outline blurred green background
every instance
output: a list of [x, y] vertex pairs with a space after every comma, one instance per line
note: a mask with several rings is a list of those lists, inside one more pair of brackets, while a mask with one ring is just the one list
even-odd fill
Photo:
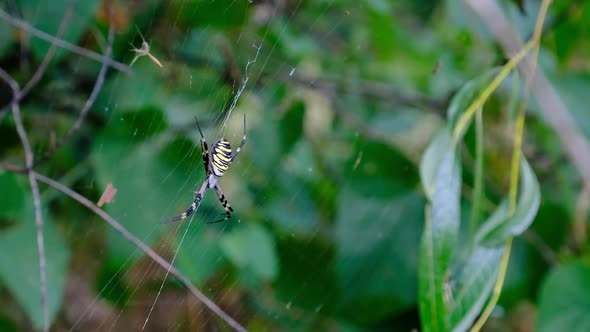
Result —
[[[129, 74], [110, 68], [97, 99], [83, 125], [69, 143], [36, 171], [64, 183], [96, 203], [109, 182], [118, 190], [114, 200], [102, 208], [160, 254], [172, 261], [195, 285], [249, 330], [407, 331], [420, 328], [417, 300], [418, 247], [424, 223], [424, 199], [417, 170], [421, 155], [438, 128], [445, 124], [444, 114], [453, 94], [467, 81], [507, 60], [486, 27], [462, 1], [307, 0], [192, 0], [79, 1], [4, 0], [0, 9], [53, 36], [70, 8], [74, 8], [62, 39], [104, 54], [111, 8], [115, 33], [112, 59], [129, 65], [143, 42], [139, 30], [163, 68], [145, 56], [136, 60]], [[587, 201], [578, 172], [564, 156], [560, 141], [531, 104], [528, 113], [523, 151], [541, 183], [542, 204], [531, 228], [515, 240], [507, 277], [499, 304], [485, 328], [489, 331], [590, 330], [590, 251], [586, 237]], [[140, 330], [166, 274], [91, 211], [54, 189], [41, 185], [48, 267], [49, 308], [53, 330]], [[36, 330], [42, 326], [37, 248], [30, 188], [26, 176], [0, 169], [0, 331]], [[590, 137], [590, 109], [586, 100], [590, 85], [590, 1], [558, 1], [549, 8], [538, 63], [564, 100], [583, 133]], [[35, 156], [40, 157], [73, 125], [96, 80], [101, 64], [59, 48], [40, 83], [20, 104]], [[204, 178], [195, 116], [199, 119], [209, 145], [223, 135], [235, 146], [241, 141], [243, 113], [248, 118], [247, 144], [219, 184], [236, 212], [229, 222], [206, 225], [224, 211], [211, 190], [190, 223], [159, 224], [186, 209]], [[487, 195], [493, 205], [507, 192], [513, 107], [508, 82], [485, 107], [486, 148], [485, 159]], [[147, 331], [229, 330], [225, 324], [168, 275], [147, 326]], [[0, 66], [24, 87], [51, 46], [0, 19]], [[539, 1], [499, 1], [523, 40], [531, 37]], [[23, 165], [25, 157], [10, 113], [0, 120], [0, 160]], [[465, 157], [462, 173], [468, 185], [473, 177], [473, 161]], [[12, 94], [4, 81], [0, 85], [0, 106], [8, 105]], [[469, 211], [470, 185], [463, 186], [465, 211]], [[227, 111], [244, 82], [246, 86], [230, 115]], [[472, 149], [473, 133], [467, 132], [466, 151]]]

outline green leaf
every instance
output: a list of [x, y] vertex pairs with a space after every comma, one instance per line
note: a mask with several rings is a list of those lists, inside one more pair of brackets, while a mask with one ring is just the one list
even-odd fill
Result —
[[511, 216], [509, 212], [509, 205], [507, 197], [479, 229], [475, 237], [476, 244], [481, 244], [487, 246], [501, 246], [509, 237], [518, 235], [525, 231], [532, 223], [540, 205], [540, 191], [539, 184], [532, 169], [526, 160], [521, 155], [520, 189], [520, 193], [514, 214]]
[[[188, 221], [184, 223], [177, 233], [174, 250], [178, 250], [178, 252], [175, 264], [190, 280], [197, 284], [202, 284], [216, 272], [226, 263], [225, 258], [219, 244], [219, 232], [215, 229], [206, 224], [198, 223], [194, 219], [190, 226]], [[181, 247], [179, 247], [180, 241], [186, 230], [186, 235]]]
[[392, 57], [396, 49], [396, 37], [395, 22], [392, 22], [394, 19], [390, 13], [383, 13], [376, 11], [368, 11], [368, 25], [370, 29], [370, 33], [372, 45], [381, 59], [388, 59]]
[[[133, 234], [149, 245], [153, 243], [163, 232], [169, 229], [170, 225], [162, 225], [160, 221], [180, 213], [192, 202], [195, 188], [203, 182], [204, 174], [200, 153], [195, 143], [186, 139], [177, 139], [159, 149], [149, 140], [136, 144], [130, 143], [136, 130], [143, 131], [143, 127], [134, 127], [130, 125], [112, 125], [106, 131], [98, 136], [92, 149], [92, 153], [99, 188], [105, 188], [109, 182], [118, 190], [114, 200], [102, 208], [106, 210]], [[130, 255], [137, 259], [141, 253], [135, 246], [127, 241], [114, 229], [109, 228], [108, 233], [110, 257], [121, 263], [127, 261]]]
[[494, 68], [484, 72], [484, 73], [468, 82], [459, 90], [452, 99], [447, 112], [448, 128], [454, 129], [457, 121], [463, 113], [469, 106], [491, 82], [498, 74], [501, 68]]
[[[78, 40], [87, 29], [93, 20], [99, 4], [99, 0], [89, 0], [73, 2], [69, 0], [57, 0], [49, 2], [41, 0], [18, 0], [17, 3], [22, 11], [23, 19], [27, 22], [31, 23], [34, 27], [48, 34], [52, 35], [56, 34], [65, 14], [72, 3], [74, 6], [71, 17], [63, 35], [60, 39], [76, 44]], [[50, 45], [47, 41], [37, 38], [31, 38], [31, 48], [33, 53], [38, 60], [42, 59], [49, 49]], [[53, 59], [58, 59], [65, 54], [65, 50], [58, 49]]]
[[313, 58], [318, 56], [321, 47], [314, 38], [312, 38], [308, 35], [298, 33], [294, 26], [290, 24], [280, 17], [275, 20], [273, 20], [269, 26], [268, 34], [267, 36], [268, 44], [274, 44], [283, 51], [286, 56], [291, 59], [300, 60], [307, 58]]
[[437, 265], [436, 260], [437, 252], [435, 252], [435, 236], [430, 218], [427, 216], [420, 249], [419, 268], [418, 276], [419, 280], [418, 297], [420, 315], [423, 331], [446, 331], [445, 314], [446, 316], [444, 285], [446, 272], [440, 273], [441, 268]]
[[419, 306], [423, 330], [428, 331], [446, 331], [445, 323], [447, 310], [445, 299], [445, 282], [457, 243], [457, 239], [460, 222], [460, 196], [461, 174], [459, 161], [456, 156], [454, 143], [448, 130], [443, 129], [435, 138], [426, 151], [420, 166], [420, 174], [428, 202], [425, 229], [421, 240], [419, 264]]
[[471, 325], [480, 312], [496, 281], [499, 265], [504, 249], [503, 247], [491, 248], [478, 247], [472, 253], [466, 263], [462, 265], [458, 275], [453, 278], [453, 283], [452, 292], [447, 320], [447, 325], [451, 331], [466, 331]]
[[[187, 32], [186, 41], [179, 45], [178, 52], [184, 57], [194, 59], [200, 59], [212, 65], [220, 70], [224, 65], [224, 56], [217, 38], [219, 32], [206, 28], [194, 28]], [[218, 84], [213, 84], [217, 88]]]
[[379, 142], [359, 140], [356, 145], [354, 151], [344, 167], [346, 171], [347, 184], [354, 190], [371, 197], [380, 197], [385, 198], [394, 196], [412, 190], [417, 184], [419, 179], [417, 170], [414, 164], [403, 154], [399, 151], [385, 144]]
[[345, 187], [340, 195], [336, 218], [335, 243], [337, 249], [336, 262], [336, 271], [342, 295], [341, 304], [343, 313], [348, 319], [364, 324], [375, 322], [414, 305], [417, 288], [416, 280], [418, 244], [420, 239], [424, 200], [415, 193], [407, 191], [399, 194], [394, 198], [384, 198], [370, 197]]
[[10, 316], [1, 313], [0, 318], [0, 331], [7, 332], [19, 332], [21, 331], [12, 320]]
[[[301, 235], [306, 234], [311, 236], [317, 232], [318, 223], [321, 218], [317, 200], [313, 195], [313, 184], [322, 180], [322, 173], [314, 169], [315, 165], [312, 148], [306, 140], [299, 140], [291, 152], [284, 159], [284, 167], [277, 168], [273, 174], [278, 191], [268, 199], [262, 200], [264, 206], [265, 214], [283, 231]], [[325, 202], [330, 199], [328, 195], [324, 193], [321, 198]], [[296, 199], [292, 196], [296, 192]]]
[[[38, 247], [37, 248], [35, 217], [31, 196], [25, 198], [26, 203], [21, 216], [22, 222], [0, 234], [0, 279], [27, 314], [36, 329], [41, 329], [43, 325], [43, 313], [41, 302]], [[67, 273], [67, 265], [70, 253], [64, 241], [59, 235], [55, 226], [47, 213], [43, 213], [44, 227], [44, 238], [46, 262], [47, 300], [50, 322], [55, 318], [61, 306]]]
[[93, 109], [96, 115], [110, 120], [117, 117], [111, 115], [113, 111], [134, 112], [141, 110], [148, 110], [152, 111], [165, 110], [165, 116], [169, 123], [182, 127], [189, 125], [194, 125], [195, 112], [207, 112], [207, 116], [198, 115], [200, 123], [204, 126], [208, 118], [213, 116], [208, 112], [218, 107], [219, 100], [230, 96], [231, 90], [220, 81], [218, 72], [210, 68], [194, 68], [190, 67], [181, 71], [174, 71], [169, 79], [172, 87], [162, 84], [162, 80], [168, 77], [163, 77], [159, 67], [149, 61], [139, 61], [133, 65], [133, 75], [114, 76], [106, 82], [99, 95]]
[[590, 267], [586, 264], [579, 262], [573, 262], [560, 266], [550, 273], [542, 286], [539, 304], [539, 308], [536, 325], [536, 330], [540, 332], [567, 331], [586, 331], [590, 329], [590, 281]]
[[123, 267], [117, 262], [105, 261], [98, 271], [94, 286], [96, 293], [98, 293], [101, 299], [105, 300], [114, 305], [119, 309], [122, 310], [128, 305], [133, 295], [133, 291], [126, 282], [125, 277], [128, 270], [129, 272], [129, 265], [123, 266]]
[[370, 0], [366, 2], [366, 5], [372, 13], [373, 12], [378, 13], [382, 15], [389, 15], [393, 9], [391, 3], [385, 0]]
[[127, 144], [135, 144], [156, 136], [166, 128], [167, 124], [162, 111], [160, 108], [153, 106], [145, 106], [145, 107], [126, 111], [119, 114], [115, 120], [110, 122], [107, 130], [106, 131], [111, 138], [115, 139], [119, 139]]
[[279, 266], [274, 239], [270, 233], [263, 227], [256, 224], [250, 225], [242, 225], [236, 228], [230, 233], [222, 236], [220, 240], [220, 246], [223, 252], [230, 261], [239, 268], [251, 271], [262, 280], [274, 280], [278, 273]]
[[556, 54], [559, 59], [562, 63], [566, 62], [569, 57], [576, 46], [581, 35], [579, 30], [580, 28], [580, 22], [571, 22], [567, 20], [556, 26], [553, 30], [555, 44], [555, 48]]
[[282, 149], [285, 153], [289, 153], [295, 144], [299, 141], [303, 134], [303, 123], [305, 111], [305, 103], [299, 100], [293, 102], [282, 117], [280, 121], [280, 128]]
[[557, 76], [550, 77], [560, 96], [567, 107], [567, 110], [572, 114], [577, 126], [584, 135], [588, 138], [590, 138], [590, 116], [587, 111], [587, 94], [590, 88], [590, 75], [586, 73], [574, 72], [576, 73], [568, 73]]
[[116, 76], [106, 81], [97, 98], [94, 109], [106, 111], [98, 113], [105, 116], [111, 114], [106, 112], [121, 111], [119, 110], [127, 111], [133, 109], [140, 109], [144, 107], [154, 107], [163, 108], [166, 106], [165, 101], [169, 100], [160, 87], [155, 67], [157, 67], [150, 63], [138, 61], [133, 67], [133, 75]]
[[[400, 108], [395, 110], [395, 112], [383, 112], [375, 114], [371, 119], [370, 124], [374, 129], [389, 135], [394, 135], [401, 137], [409, 132], [414, 128], [423, 125], [425, 118], [418, 109], [408, 108]], [[435, 125], [434, 121], [432, 125]]]
[[167, 125], [162, 110], [153, 106], [143, 108], [123, 113], [120, 116], [119, 121], [114, 123], [118, 126], [124, 126], [123, 131], [128, 133], [132, 131], [133, 135], [132, 140], [136, 142], [151, 138], [163, 131]]
[[14, 30], [12, 26], [2, 23], [4, 24], [0, 24], [0, 57], [4, 56], [5, 51], [7, 51], [9, 47], [12, 43], [13, 42]]
[[531, 243], [530, 238], [526, 239], [522, 236], [513, 238], [507, 270], [502, 290], [501, 296], [497, 304], [507, 311], [515, 310], [522, 302], [538, 296], [541, 283], [549, 270], [547, 258], [542, 256], [537, 245]]
[[320, 237], [302, 238], [295, 236], [278, 237], [278, 249], [281, 265], [280, 273], [274, 284], [277, 298], [285, 304], [290, 303], [294, 306], [303, 308], [316, 313], [325, 314], [334, 312], [339, 302], [339, 295], [333, 262], [334, 254], [334, 248], [327, 241], [322, 241]]
[[[247, 153], [252, 156], [252, 161], [254, 165], [262, 171], [270, 174], [274, 173], [277, 166], [280, 162], [281, 154], [281, 135], [278, 121], [266, 121], [265, 123], [255, 127], [251, 126], [248, 130], [248, 138], [250, 146], [264, 146], [264, 149], [252, 149]], [[268, 119], [272, 119], [276, 117], [270, 108], [265, 108], [259, 112], [262, 114], [260, 116]]]
[[[556, 252], [565, 246], [568, 239], [568, 235], [571, 230], [571, 225], [568, 223], [555, 223], [555, 220], [569, 220], [573, 217], [569, 213], [568, 207], [561, 197], [556, 196], [555, 198], [548, 197], [547, 193], [556, 189], [551, 183], [546, 185], [543, 185], [542, 202], [534, 222], [531, 229], [541, 238], [542, 238], [547, 246]], [[560, 189], [556, 194], [563, 193]]]
[[217, 0], [217, 1], [183, 0], [173, 0], [168, 5], [168, 15], [171, 21], [178, 25], [199, 26], [210, 28], [222, 28], [226, 29], [239, 26], [245, 24], [249, 8], [251, 8], [251, 3], [247, 1]]
[[25, 192], [22, 184], [18, 180], [16, 173], [1, 171], [0, 169], [0, 196], [2, 197], [0, 200], [0, 219], [7, 218], [15, 218], [21, 216], [25, 202]]
[[302, 186], [295, 186], [299, 189], [296, 200], [286, 195], [280, 195], [268, 202], [265, 208], [267, 215], [275, 221], [277, 225], [291, 232], [304, 233], [312, 233], [316, 231], [318, 216], [314, 202]]

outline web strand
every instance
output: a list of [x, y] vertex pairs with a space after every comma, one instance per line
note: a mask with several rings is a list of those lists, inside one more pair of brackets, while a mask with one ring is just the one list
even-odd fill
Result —
[[220, 129], [220, 133], [226, 126], [227, 122], [236, 106], [238, 101], [244, 90], [249, 80], [249, 76], [248, 72], [250, 65], [256, 63], [259, 54], [262, 47], [262, 43], [258, 46], [253, 42], [252, 47], [256, 49], [256, 53], [254, 59], [248, 61], [245, 67], [244, 74], [244, 78], [233, 99], [221, 128]]
[[[141, 330], [144, 330], [150, 318], [154, 308], [163, 289], [163, 287], [170, 273], [172, 267], [184, 241], [187, 234], [191, 226], [199, 206], [197, 206], [191, 217], [187, 226], [184, 231], [178, 246], [175, 251], [172, 260], [170, 261], [170, 265], [166, 272], [153, 303], [145, 320]], [[178, 227], [183, 226], [181, 222]]]

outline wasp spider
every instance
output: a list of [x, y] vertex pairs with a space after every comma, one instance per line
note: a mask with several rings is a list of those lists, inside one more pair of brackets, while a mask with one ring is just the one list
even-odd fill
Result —
[[232, 153], [231, 145], [224, 137], [220, 138], [212, 145], [212, 149], [209, 150], [197, 119], [197, 125], [201, 138], [202, 159], [206, 174], [206, 178], [198, 191], [195, 191], [195, 198], [193, 202], [185, 212], [175, 217], [162, 221], [162, 223], [168, 223], [186, 219], [197, 209], [202, 199], [205, 192], [208, 188], [214, 189], [225, 211], [225, 218], [207, 223], [213, 223], [222, 222], [230, 219], [233, 211], [218, 183], [218, 178], [224, 175], [227, 170], [243, 147], [246, 141], [246, 118], [244, 114], [244, 129], [243, 138], [237, 149]]

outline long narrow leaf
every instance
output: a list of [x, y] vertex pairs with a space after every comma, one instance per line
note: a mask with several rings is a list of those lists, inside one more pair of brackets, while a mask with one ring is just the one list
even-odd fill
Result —
[[532, 169], [526, 160], [521, 156], [521, 168], [520, 193], [517, 206], [514, 214], [510, 215], [509, 210], [508, 198], [504, 199], [500, 205], [496, 210], [486, 221], [478, 231], [476, 235], [476, 243], [487, 246], [498, 246], [503, 244], [508, 237], [519, 235], [530, 226], [538, 210], [540, 203], [540, 190], [538, 181]]
[[455, 279], [455, 284], [451, 308], [448, 317], [447, 324], [452, 331], [465, 331], [473, 322], [481, 310], [495, 283], [499, 267], [499, 263], [504, 249], [503, 247], [489, 248], [479, 247], [474, 250], [464, 266], [462, 266], [460, 273]]
[[420, 247], [419, 278], [419, 305], [422, 323], [423, 331], [447, 331], [445, 320], [447, 311], [445, 299], [445, 281], [456, 246], [460, 217], [460, 191], [461, 175], [460, 166], [449, 130], [443, 130], [434, 140], [426, 151], [420, 167], [422, 181], [429, 203], [427, 209], [426, 224]]

